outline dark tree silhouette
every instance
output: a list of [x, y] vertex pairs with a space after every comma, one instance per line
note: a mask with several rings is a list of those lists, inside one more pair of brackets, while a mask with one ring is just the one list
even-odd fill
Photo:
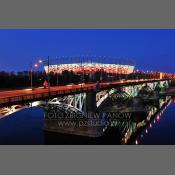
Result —
[[[102, 70], [103, 71], [97, 71], [93, 73], [86, 74], [82, 72], [75, 74], [75, 73], [71, 71], [66, 70], [59, 74], [55, 74], [52, 72], [49, 73], [50, 81], [51, 86], [56, 86], [58, 82], [58, 85], [64, 85], [72, 83], [74, 84], [83, 83], [90, 83], [99, 81], [100, 82], [104, 82], [117, 81], [123, 79], [140, 79], [159, 78], [159, 73], [155, 74], [137, 73], [133, 73], [128, 75], [124, 74], [115, 74], [107, 73]], [[6, 89], [23, 88], [30, 87], [30, 72], [28, 71], [23, 71], [15, 73], [16, 72], [9, 72], [1, 71], [0, 74], [0, 89]], [[37, 72], [33, 72], [33, 85], [34, 87], [43, 86], [44, 81], [49, 79], [45, 72], [39, 71], [35, 71]]]

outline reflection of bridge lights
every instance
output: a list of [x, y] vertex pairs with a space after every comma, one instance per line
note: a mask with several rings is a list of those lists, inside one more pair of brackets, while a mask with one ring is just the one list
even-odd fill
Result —
[[147, 135], [148, 131], [146, 128], [146, 133]]
[[138, 140], [137, 141], [136, 139], [135, 144], [138, 145]]
[[0, 108], [0, 118], [6, 117], [7, 116], [13, 113], [23, 109], [24, 107], [20, 105], [11, 105], [13, 106], [9, 107]]
[[155, 119], [154, 121], [154, 125], [156, 123]]
[[152, 128], [152, 124], [150, 124], [150, 128]]
[[160, 120], [160, 116], [159, 115], [155, 118], [158, 120]]
[[39, 106], [40, 105], [40, 101], [34, 101], [36, 102], [32, 102], [31, 105], [32, 107]]

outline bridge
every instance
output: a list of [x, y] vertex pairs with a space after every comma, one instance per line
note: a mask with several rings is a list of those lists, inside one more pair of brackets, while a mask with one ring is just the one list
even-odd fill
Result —
[[[73, 85], [61, 86], [57, 86], [51, 87], [47, 89], [42, 88], [30, 89], [3, 91], [0, 92], [0, 111], [1, 117], [7, 116], [13, 113], [25, 108], [38, 106], [42, 107], [45, 111], [45, 130], [55, 132], [64, 133], [87, 136], [90, 137], [99, 137], [103, 135], [105, 130], [107, 129], [106, 126], [95, 127], [93, 126], [77, 126], [77, 121], [80, 125], [81, 122], [88, 122], [87, 117], [82, 120], [82, 116], [84, 116], [89, 112], [92, 118], [95, 113], [99, 113], [99, 111], [104, 111], [103, 106], [104, 102], [109, 101], [114, 104], [118, 103], [116, 99], [120, 99], [123, 104], [125, 103], [124, 99], [127, 98], [133, 99], [138, 96], [140, 92], [144, 89], [150, 93], [154, 92], [156, 88], [168, 88], [171, 81], [171, 79], [162, 79], [151, 79], [129, 80], [123, 80], [115, 82], [100, 83], [98, 89], [96, 83]], [[58, 126], [59, 119], [56, 117], [61, 114], [65, 115], [69, 115], [76, 114], [81, 120], [76, 120], [76, 124], [75, 126]], [[133, 124], [129, 121], [118, 121], [117, 124], [122, 131], [123, 132], [133, 131]], [[101, 121], [103, 117], [99, 116], [98, 120], [94, 120], [97, 122]], [[67, 120], [72, 123], [75, 123], [72, 119]]]
[[[91, 83], [89, 84], [70, 85], [62, 86], [56, 86], [45, 89], [43, 87], [32, 89], [13, 90], [7, 91], [0, 91], [0, 107], [9, 106], [15, 104], [22, 104], [27, 102], [31, 102], [39, 100], [44, 100], [49, 98], [53, 98], [55, 97], [68, 95], [72, 94], [76, 94], [85, 92], [92, 91], [96, 90], [96, 85], [95, 83]], [[170, 80], [171, 79], [143, 79], [139, 80], [124, 80], [115, 82], [99, 83], [100, 85], [100, 89], [97, 90], [99, 91], [107, 89], [110, 89], [114, 87], [116, 88], [118, 87], [131, 86], [140, 84], [158, 82], [162, 82]]]

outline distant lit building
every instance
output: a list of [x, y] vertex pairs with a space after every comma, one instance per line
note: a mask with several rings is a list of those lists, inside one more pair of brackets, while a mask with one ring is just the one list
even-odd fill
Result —
[[61, 74], [64, 71], [71, 71], [77, 74], [84, 72], [86, 74], [92, 74], [99, 71], [103, 71], [110, 74], [128, 74], [133, 73], [134, 69], [134, 67], [133, 65], [125, 64], [115, 64], [99, 63], [95, 62], [91, 63], [87, 62], [82, 62], [84, 63], [80, 63], [64, 64], [53, 64], [49, 65], [49, 69], [47, 65], [44, 66], [46, 73], [48, 73], [48, 69], [49, 71], [50, 72], [57, 73]]

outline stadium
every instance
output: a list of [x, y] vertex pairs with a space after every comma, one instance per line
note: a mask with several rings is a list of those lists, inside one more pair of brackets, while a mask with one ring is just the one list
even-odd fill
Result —
[[[82, 72], [86, 74], [92, 74], [96, 72], [102, 71], [108, 74], [129, 74], [133, 73], [135, 66], [130, 62], [125, 60], [111, 59], [109, 57], [108, 62], [103, 58], [91, 58], [87, 60], [88, 59], [63, 58], [61, 59], [56, 60], [58, 61], [52, 60], [51, 60], [50, 64], [45, 64], [44, 68], [46, 72], [46, 73], [51, 72], [55, 74], [60, 74], [65, 71], [73, 72], [73, 73], [77, 74], [81, 74]], [[64, 62], [68, 60], [69, 60], [68, 63], [66, 63]]]

